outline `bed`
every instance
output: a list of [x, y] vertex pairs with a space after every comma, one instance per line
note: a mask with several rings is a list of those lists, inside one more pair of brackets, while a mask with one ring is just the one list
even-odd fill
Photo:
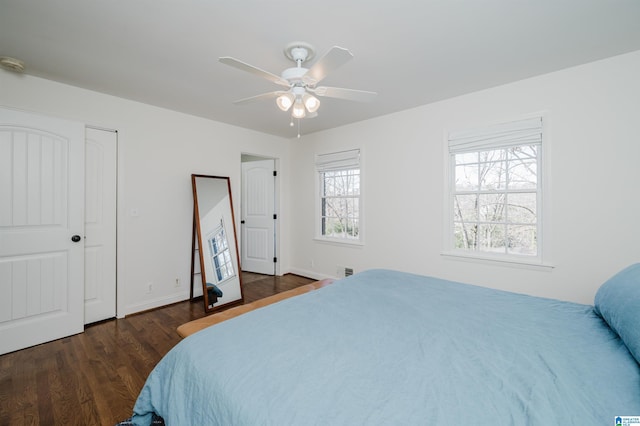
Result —
[[600, 287], [593, 306], [534, 297], [389, 270], [369, 270], [212, 326], [185, 338], [164, 357], [149, 376], [134, 407], [133, 424], [147, 425], [158, 415], [169, 425], [499, 425], [614, 425], [616, 416], [640, 415], [640, 264], [629, 266]]

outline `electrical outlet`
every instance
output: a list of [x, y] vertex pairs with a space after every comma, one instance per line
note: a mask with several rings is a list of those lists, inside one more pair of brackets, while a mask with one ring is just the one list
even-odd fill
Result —
[[153, 289], [153, 284], [154, 283], [150, 282], [147, 284], [147, 288], [146, 293], [148, 294], [152, 293]]
[[181, 282], [180, 278], [176, 278], [175, 281], [175, 287], [179, 287], [181, 286]]

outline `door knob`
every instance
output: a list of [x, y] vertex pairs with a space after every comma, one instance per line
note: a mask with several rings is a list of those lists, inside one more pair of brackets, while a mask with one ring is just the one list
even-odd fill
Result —
[[77, 242], [81, 241], [81, 237], [78, 235], [74, 235], [71, 237], [71, 241], [76, 242]]

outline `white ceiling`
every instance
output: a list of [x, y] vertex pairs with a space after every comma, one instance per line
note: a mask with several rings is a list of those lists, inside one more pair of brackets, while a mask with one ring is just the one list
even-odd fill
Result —
[[297, 129], [289, 127], [289, 114], [279, 111], [272, 100], [241, 106], [233, 105], [235, 100], [279, 89], [275, 84], [217, 62], [219, 56], [231, 56], [276, 74], [293, 64], [281, 53], [286, 44], [297, 40], [311, 43], [317, 50], [316, 59], [334, 45], [348, 48], [356, 57], [329, 75], [321, 84], [379, 92], [375, 101], [367, 104], [324, 98], [317, 118], [301, 120], [302, 134], [331, 128], [549, 72], [640, 49], [640, 0], [296, 0], [0, 0], [0, 56], [11, 56], [25, 61], [28, 74], [284, 137], [294, 137]]

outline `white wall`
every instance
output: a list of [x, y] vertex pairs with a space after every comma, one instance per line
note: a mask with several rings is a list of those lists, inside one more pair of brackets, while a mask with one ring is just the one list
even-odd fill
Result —
[[[639, 192], [640, 174], [640, 51], [541, 76], [304, 137], [292, 147], [292, 174], [290, 200], [296, 200], [296, 212], [292, 224], [292, 267], [295, 272], [315, 277], [336, 276], [336, 265], [353, 267], [356, 272], [377, 267], [396, 269], [519, 292], [591, 304], [599, 284], [623, 267], [640, 260]], [[441, 255], [443, 235], [443, 203], [445, 187], [445, 130], [466, 128], [516, 119], [523, 115], [542, 111], [547, 112], [550, 188], [552, 237], [550, 259], [554, 269], [528, 268], [454, 260]], [[364, 247], [344, 247], [314, 241], [314, 154], [359, 147], [363, 153], [364, 235]]]
[[[192, 207], [190, 173], [231, 176], [235, 211], [239, 214], [241, 152], [280, 158], [280, 269], [314, 277], [336, 276], [336, 265], [353, 267], [357, 271], [377, 267], [392, 268], [537, 295], [590, 303], [600, 283], [621, 268], [640, 259], [637, 243], [640, 239], [638, 183], [640, 179], [640, 107], [640, 51], [319, 133], [291, 141], [30, 76], [0, 72], [0, 105], [81, 121], [89, 125], [119, 130], [118, 211], [118, 312], [119, 316], [187, 298], [189, 289]], [[552, 271], [459, 261], [441, 256], [444, 188], [444, 131], [508, 120], [541, 110], [548, 113], [552, 220]], [[359, 249], [314, 242], [314, 154], [355, 147], [362, 148], [365, 207], [365, 245]], [[155, 286], [152, 294], [145, 293], [149, 281]], [[175, 278], [181, 278], [182, 288], [174, 288]], [[129, 214], [134, 208], [140, 212], [137, 218]]]
[[[248, 130], [42, 79], [0, 70], [0, 105], [52, 116], [76, 120], [89, 125], [118, 130], [118, 312], [119, 316], [163, 305], [188, 298], [190, 277], [192, 210], [191, 173], [230, 176], [235, 210], [239, 215], [241, 164], [241, 152], [279, 158], [281, 194], [281, 248], [278, 258], [286, 265], [288, 261], [288, 229], [286, 225], [288, 208], [288, 170], [290, 141]], [[146, 293], [148, 283], [154, 283], [151, 295]], [[175, 287], [175, 279], [180, 278], [182, 285], [179, 289]], [[131, 216], [131, 209], [138, 209], [139, 217]]]

